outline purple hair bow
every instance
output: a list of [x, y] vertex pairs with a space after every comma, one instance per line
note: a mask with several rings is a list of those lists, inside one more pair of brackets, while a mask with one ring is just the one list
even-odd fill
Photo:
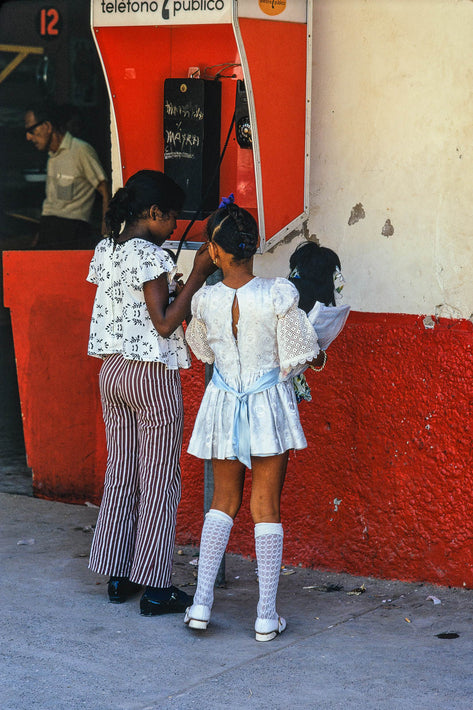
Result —
[[229, 205], [234, 203], [234, 193], [229, 193], [231, 194], [227, 197], [223, 197], [219, 205], [219, 209], [222, 208], [226, 207]]

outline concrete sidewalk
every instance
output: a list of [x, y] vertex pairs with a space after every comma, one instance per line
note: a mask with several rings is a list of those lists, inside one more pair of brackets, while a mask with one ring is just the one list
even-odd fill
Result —
[[[87, 571], [87, 559], [97, 510], [44, 501], [25, 496], [2, 493], [0, 497], [2, 527], [1, 550], [1, 639], [2, 675], [0, 699], [1, 710], [94, 710], [241, 709], [276, 710], [289, 708], [327, 710], [342, 708], [370, 710], [473, 710], [472, 637], [473, 591], [368, 579], [294, 568], [282, 571], [278, 607], [289, 623], [286, 632], [273, 641], [262, 645], [254, 640], [253, 627], [257, 597], [255, 562], [228, 554], [226, 563], [227, 589], [218, 589], [210, 626], [206, 632], [193, 632], [184, 626], [181, 615], [148, 618], [139, 616], [139, 596], [120, 606], [107, 603], [106, 580]], [[192, 593], [195, 568], [195, 548], [176, 550], [175, 583]], [[357, 596], [348, 593], [363, 584], [367, 591]], [[454, 638], [438, 638], [444, 634], [459, 634]], [[428, 596], [435, 596], [442, 602], [436, 605]]]

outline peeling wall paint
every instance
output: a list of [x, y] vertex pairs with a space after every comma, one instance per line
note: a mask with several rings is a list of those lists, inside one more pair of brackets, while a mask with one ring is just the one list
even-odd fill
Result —
[[391, 237], [394, 233], [394, 228], [392, 224], [390, 219], [387, 219], [381, 231], [381, 234], [386, 237]]
[[360, 219], [364, 219], [366, 216], [362, 203], [358, 203], [352, 208], [350, 216], [348, 220], [348, 225], [350, 226], [357, 223]]

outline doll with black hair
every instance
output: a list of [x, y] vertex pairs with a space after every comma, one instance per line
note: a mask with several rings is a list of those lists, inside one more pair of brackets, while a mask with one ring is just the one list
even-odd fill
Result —
[[276, 612], [276, 599], [283, 547], [283, 530], [280, 513], [280, 498], [286, 472], [289, 450], [307, 447], [300, 420], [292, 381], [288, 374], [293, 368], [308, 362], [318, 365], [323, 358], [314, 331], [305, 314], [298, 306], [299, 295], [296, 288], [285, 278], [262, 278], [253, 276], [253, 259], [258, 243], [258, 230], [255, 218], [248, 212], [228, 201], [210, 217], [207, 223], [210, 256], [223, 273], [223, 281], [202, 287], [192, 298], [192, 319], [186, 333], [186, 340], [198, 358], [214, 365], [212, 380], [208, 384], [197, 416], [188, 451], [196, 457], [213, 461], [214, 492], [210, 510], [206, 513], [201, 539], [197, 587], [192, 606], [187, 609], [184, 621], [191, 628], [205, 630], [210, 620], [215, 579], [226, 547], [234, 519], [241, 505], [246, 468], [253, 470], [250, 506], [254, 527], [259, 589], [255, 635], [256, 641], [270, 641], [285, 629], [287, 622]]
[[[299, 245], [291, 256], [289, 264], [291, 270], [288, 278], [294, 285], [299, 293], [299, 307], [308, 314], [308, 318], [315, 330], [320, 348], [325, 351], [342, 330], [349, 315], [350, 306], [341, 304], [341, 293], [344, 284], [339, 257], [334, 251], [311, 241], [308, 241]], [[295, 371], [294, 384], [298, 401], [311, 399], [310, 389], [302, 373], [304, 368], [299, 368]]]
[[320, 347], [325, 350], [343, 329], [350, 310], [350, 306], [341, 304], [341, 293], [345, 282], [341, 272], [341, 266], [339, 258], [335, 251], [311, 241], [299, 245], [290, 257], [290, 273], [288, 279], [292, 282], [299, 292], [299, 305], [308, 315], [309, 319], [316, 330]]

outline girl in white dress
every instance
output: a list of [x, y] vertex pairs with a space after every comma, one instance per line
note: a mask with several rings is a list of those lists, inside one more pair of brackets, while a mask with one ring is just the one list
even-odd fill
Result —
[[192, 320], [187, 330], [187, 341], [198, 358], [214, 365], [213, 377], [205, 392], [188, 449], [195, 456], [213, 461], [214, 493], [211, 508], [206, 515], [201, 538], [198, 581], [193, 603], [186, 611], [184, 622], [192, 628], [205, 630], [210, 619], [215, 578], [226, 547], [234, 519], [241, 505], [245, 472], [245, 468], [252, 468], [252, 487], [250, 507], [255, 526], [255, 542], [259, 583], [259, 598], [255, 628], [257, 641], [269, 641], [285, 629], [286, 621], [276, 613], [276, 597], [283, 549], [283, 529], [280, 516], [280, 498], [286, 471], [289, 449], [304, 449], [307, 444], [301, 427], [295, 395], [290, 376], [291, 369], [309, 361], [316, 365], [323, 359], [315, 333], [304, 312], [298, 308], [298, 292], [288, 280], [281, 278], [266, 279], [253, 276], [253, 257], [257, 249], [258, 232], [255, 220], [248, 212], [230, 203], [212, 215], [207, 224], [210, 256], [223, 273], [223, 281], [200, 289], [192, 299]]

